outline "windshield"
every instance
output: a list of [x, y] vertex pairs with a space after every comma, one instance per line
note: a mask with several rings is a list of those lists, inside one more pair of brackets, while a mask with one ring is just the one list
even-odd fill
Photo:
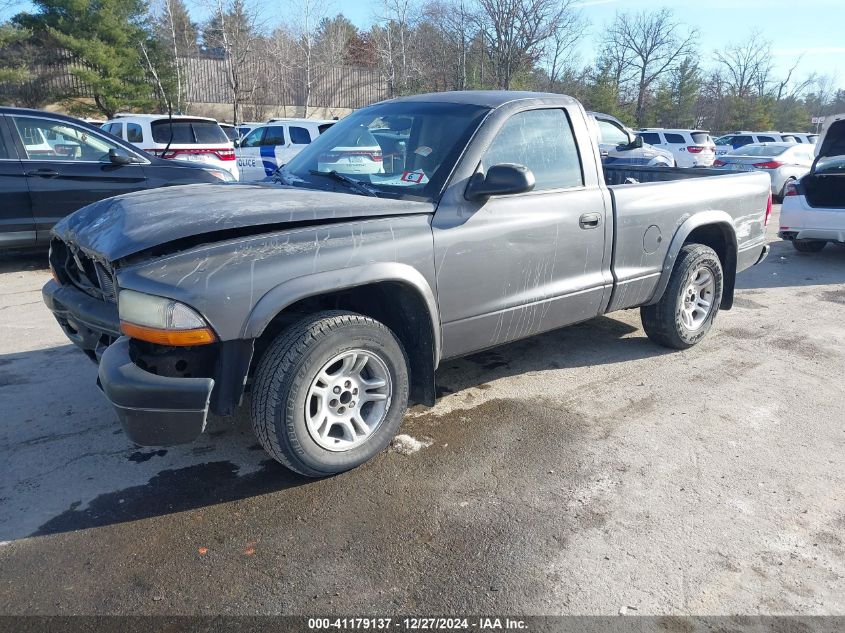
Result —
[[820, 158], [816, 164], [814, 172], [815, 174], [840, 175], [845, 175], [845, 156], [836, 156]]
[[[281, 183], [316, 188], [340, 188], [365, 195], [368, 189], [376, 195], [416, 199], [432, 200], [438, 195], [467, 142], [489, 110], [478, 105], [446, 103], [401, 102], [380, 104], [354, 112], [335, 124], [294, 157], [279, 173]], [[331, 176], [332, 171], [362, 183], [365, 187], [356, 189]]]

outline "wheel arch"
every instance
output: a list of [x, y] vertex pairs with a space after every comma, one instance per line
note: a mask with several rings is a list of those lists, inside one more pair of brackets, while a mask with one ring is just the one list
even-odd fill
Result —
[[441, 336], [439, 312], [433, 291], [421, 273], [411, 266], [394, 263], [380, 263], [303, 276], [283, 282], [269, 291], [257, 302], [243, 326], [242, 337], [256, 340], [255, 363], [259, 360], [267, 344], [286, 326], [304, 314], [324, 309], [344, 309], [371, 317], [385, 324], [399, 339], [408, 354], [411, 394], [412, 401], [432, 406], [435, 400], [434, 373], [439, 363], [441, 352]]
[[738, 247], [733, 220], [725, 211], [712, 210], [693, 215], [683, 222], [676, 231], [670, 244], [659, 280], [654, 293], [648, 304], [650, 305], [658, 302], [665, 291], [681, 249], [685, 244], [696, 243], [706, 245], [714, 250], [719, 257], [723, 270], [723, 291], [719, 309], [726, 310], [731, 309], [734, 297]]

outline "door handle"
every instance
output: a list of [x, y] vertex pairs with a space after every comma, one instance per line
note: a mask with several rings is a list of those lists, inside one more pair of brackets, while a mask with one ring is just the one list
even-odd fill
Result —
[[28, 176], [37, 176], [47, 178], [51, 178], [59, 176], [58, 171], [48, 168], [42, 168], [25, 174]]
[[596, 212], [592, 213], [586, 213], [581, 215], [579, 219], [579, 225], [581, 229], [591, 229], [596, 228], [600, 225], [601, 219], [601, 214]]

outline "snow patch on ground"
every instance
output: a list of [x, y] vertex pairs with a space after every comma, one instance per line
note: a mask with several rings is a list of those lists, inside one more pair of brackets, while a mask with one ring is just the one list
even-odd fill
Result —
[[402, 455], [410, 455], [430, 446], [434, 442], [429, 438], [423, 438], [419, 440], [407, 434], [399, 434], [392, 441], [390, 447], [392, 451]]

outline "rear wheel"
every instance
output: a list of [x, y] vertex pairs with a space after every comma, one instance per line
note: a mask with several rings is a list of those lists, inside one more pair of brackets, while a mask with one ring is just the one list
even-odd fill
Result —
[[722, 295], [723, 283], [723, 271], [718, 255], [709, 247], [698, 244], [687, 244], [681, 250], [665, 291], [658, 303], [641, 307], [641, 317], [644, 329], [648, 337], [661, 345], [676, 349], [686, 349], [696, 344], [707, 334], [717, 314]]
[[387, 327], [375, 320], [355, 313], [326, 311], [308, 317], [290, 327], [275, 340], [263, 355], [255, 374], [251, 413], [253, 429], [262, 445], [273, 458], [300, 474], [313, 477], [325, 476], [351, 469], [370, 459], [385, 448], [397, 432], [407, 407], [408, 391], [408, 373], [406, 356], [400, 343]]
[[827, 241], [819, 240], [800, 240], [796, 239], [792, 241], [793, 246], [797, 251], [807, 253], [819, 253], [825, 246]]

